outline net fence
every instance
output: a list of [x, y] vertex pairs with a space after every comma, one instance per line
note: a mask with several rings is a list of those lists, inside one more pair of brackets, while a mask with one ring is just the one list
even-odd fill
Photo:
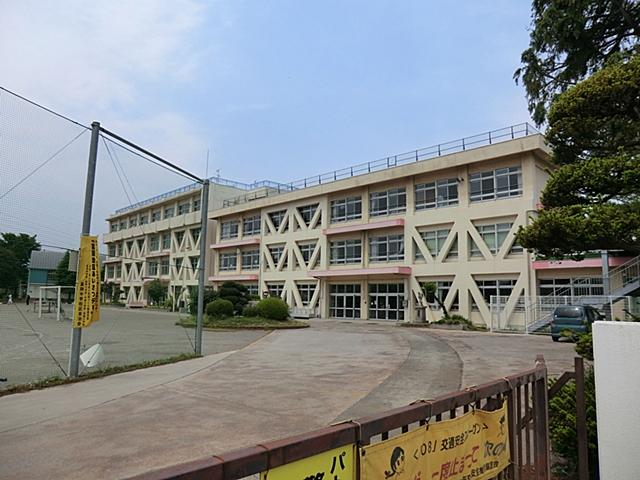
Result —
[[[0, 88], [0, 379], [0, 389], [56, 376], [65, 377], [68, 373], [73, 312], [76, 256], [81, 234], [90, 137], [90, 128], [53, 112], [11, 92]], [[82, 331], [80, 371], [83, 375], [99, 369], [127, 366], [194, 354], [195, 343], [191, 304], [196, 295], [199, 269], [200, 187], [182, 174], [172, 171], [149, 156], [102, 133], [99, 139], [91, 228], [91, 234], [99, 237], [101, 257], [101, 297], [100, 320]], [[220, 350], [213, 342], [202, 353]], [[150, 138], [154, 132], [143, 132]]]

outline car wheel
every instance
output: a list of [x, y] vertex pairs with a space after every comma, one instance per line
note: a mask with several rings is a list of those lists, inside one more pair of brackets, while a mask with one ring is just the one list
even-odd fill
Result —
[[552, 339], [554, 342], [558, 342], [559, 341], [559, 337], [553, 336], [552, 335]]

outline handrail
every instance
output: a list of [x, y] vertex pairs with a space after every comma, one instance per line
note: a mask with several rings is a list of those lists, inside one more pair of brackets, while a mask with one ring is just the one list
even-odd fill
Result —
[[479, 134], [423, 148], [389, 156], [376, 160], [362, 163], [341, 169], [305, 178], [287, 183], [287, 189], [278, 188], [273, 191], [268, 191], [257, 193], [251, 193], [224, 200], [223, 207], [228, 207], [279, 194], [285, 192], [329, 183], [343, 179], [396, 167], [400, 165], [427, 160], [454, 153], [460, 152], [541, 133], [535, 128], [526, 122]]

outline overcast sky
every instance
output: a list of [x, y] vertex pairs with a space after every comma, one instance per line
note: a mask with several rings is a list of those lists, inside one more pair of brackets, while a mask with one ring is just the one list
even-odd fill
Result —
[[[519, 63], [520, 52], [527, 46], [530, 17], [530, 2], [508, 0], [440, 2], [410, 1], [197, 1], [193, 0], [88, 2], [67, 0], [63, 2], [4, 1], [0, 18], [0, 84], [87, 124], [94, 120], [203, 176], [208, 148], [211, 153], [209, 173], [245, 182], [263, 179], [289, 181], [357, 163], [529, 120], [523, 88], [514, 84], [512, 76]], [[127, 171], [139, 198], [188, 182], [161, 174], [136, 175], [136, 169]], [[106, 195], [99, 197], [97, 216], [128, 204], [112, 169]], [[47, 147], [37, 151], [39, 162], [73, 137], [77, 130], [70, 129], [63, 134], [51, 134]], [[78, 165], [64, 174], [84, 183], [87, 134], [76, 153]], [[0, 176], [6, 173], [17, 159], [0, 140]], [[1, 129], [16, 128], [17, 121], [8, 121], [0, 103]], [[54, 191], [63, 180], [49, 174], [46, 184]], [[8, 175], [0, 182], [0, 195], [10, 184]], [[13, 150], [19, 147], [18, 136], [9, 136]], [[24, 188], [34, 197], [35, 184], [26, 183]], [[21, 202], [14, 196], [12, 207]]]

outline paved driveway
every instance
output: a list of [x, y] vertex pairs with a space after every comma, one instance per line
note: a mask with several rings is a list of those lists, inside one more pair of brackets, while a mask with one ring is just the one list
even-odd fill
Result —
[[95, 478], [115, 478], [132, 475], [143, 471], [325, 426], [337, 419], [351, 418], [457, 389], [469, 383], [478, 383], [532, 366], [536, 353], [546, 354], [554, 371], [571, 366], [572, 344], [553, 344], [549, 338], [523, 337], [399, 328], [392, 325], [318, 320], [309, 329], [274, 332], [238, 351], [72, 385], [0, 398], [0, 478], [84, 478], [89, 474]]

